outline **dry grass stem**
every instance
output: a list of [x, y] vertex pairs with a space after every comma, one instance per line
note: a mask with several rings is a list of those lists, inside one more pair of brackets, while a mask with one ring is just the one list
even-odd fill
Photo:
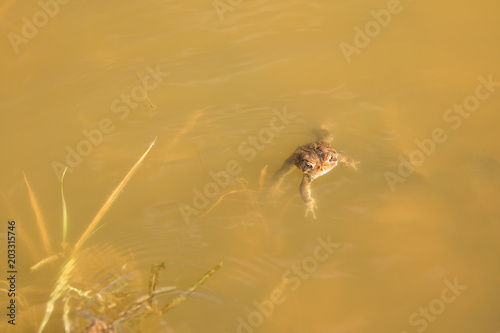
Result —
[[[38, 329], [38, 333], [42, 333], [54, 310], [55, 303], [70, 289], [69, 280], [74, 270], [78, 251], [86, 240], [95, 232], [98, 224], [131, 178], [133, 174], [141, 164], [144, 159], [148, 154], [156, 141], [156, 137], [148, 148], [130, 170], [124, 178], [113, 191], [96, 215], [80, 238], [77, 242], [69, 259], [64, 266], [59, 276], [54, 289], [51, 294], [46, 306], [45, 314]], [[68, 316], [69, 306], [68, 300], [67, 296], [64, 300], [64, 308], [63, 319], [66, 333], [72, 329]], [[37, 217], [41, 216], [39, 209], [28, 182], [25, 175], [25, 180], [27, 185], [34, 210]], [[46, 263], [55, 260], [62, 255], [49, 257], [43, 260], [31, 268], [35, 270]], [[63, 194], [63, 225], [67, 223], [66, 207]], [[61, 192], [62, 190], [64, 173], [61, 179]], [[40, 228], [44, 230], [43, 222]]]
[[[29, 234], [25, 232], [25, 228], [21, 223], [17, 228], [17, 230], [19, 234], [20, 239], [23, 239], [23, 245], [26, 245], [27, 248], [30, 253], [31, 257], [35, 259], [40, 257], [40, 251], [35, 249], [34, 244], [35, 244], [32, 240]], [[5, 194], [3, 191], [0, 191], [2, 197], [8, 206], [9, 208], [9, 212], [11, 217], [15, 217], [18, 215]]]
[[114, 190], [108, 198], [105, 203], [94, 218], [78, 241], [73, 249], [75, 252], [79, 250], [82, 245], [94, 230], [105, 214], [109, 209], [120, 193], [126, 185], [134, 173], [140, 165], [149, 152], [153, 146], [157, 138], [151, 143], [149, 147], [146, 151], [135, 164], [130, 170], [124, 178]]
[[156, 288], [156, 286], [159, 276], [160, 269], [165, 269], [165, 265], [166, 264], [162, 263], [157, 265], [156, 264], [152, 266], [151, 271], [151, 273], [148, 288], [148, 295], [152, 295]]
[[47, 253], [49, 254], [53, 253], [50, 242], [43, 217], [39, 206], [33, 191], [32, 190], [28, 181], [25, 174], [23, 172], [24, 179], [28, 189], [31, 204], [35, 214], [38, 227], [39, 228], [43, 243]]
[[62, 218], [63, 226], [63, 235], [62, 239], [64, 244], [66, 242], [67, 228], [67, 210], [66, 205], [63, 188], [63, 182], [65, 174], [67, 170], [67, 166], [63, 171], [60, 182], [61, 184], [61, 190], [62, 204], [62, 208], [63, 220]]
[[58, 253], [58, 255], [53, 255], [40, 261], [34, 265], [30, 267], [30, 271], [33, 272], [35, 272], [43, 266], [44, 266], [57, 260], [62, 258], [61, 257]]

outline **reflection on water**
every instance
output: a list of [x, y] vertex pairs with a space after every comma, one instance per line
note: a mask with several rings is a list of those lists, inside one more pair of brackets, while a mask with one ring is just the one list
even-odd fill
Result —
[[[497, 295], [500, 170], [497, 127], [499, 100], [497, 5], [489, 2], [459, 4], [395, 1], [345, 3], [328, 1], [187, 1], [33, 2], [11, 0], [0, 6], [4, 36], [0, 86], [4, 161], [0, 178], [2, 218], [17, 220], [17, 327], [1, 321], [0, 331], [35, 332], [41, 327], [55, 293], [60, 293], [43, 332], [114, 330], [118, 332], [454, 332], [499, 332]], [[279, 196], [267, 195], [271, 177], [295, 148], [314, 139], [311, 129], [326, 125], [334, 135], [332, 146], [360, 161], [357, 172], [339, 167], [314, 182], [311, 189], [318, 205], [316, 220], [304, 217], [304, 203], [296, 191], [302, 175], [297, 169], [286, 178]], [[156, 143], [85, 240], [78, 242], [111, 193], [157, 136]], [[64, 192], [68, 224], [64, 237], [60, 178], [65, 167]], [[177, 307], [158, 315], [162, 306], [182, 298]], [[6, 250], [6, 229], [2, 230], [1, 248]], [[164, 262], [165, 269], [151, 269]]]

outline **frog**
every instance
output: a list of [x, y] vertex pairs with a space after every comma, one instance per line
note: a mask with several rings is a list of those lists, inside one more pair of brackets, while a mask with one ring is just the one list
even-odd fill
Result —
[[344, 152], [335, 150], [331, 145], [333, 137], [329, 130], [325, 128], [319, 128], [312, 131], [316, 136], [316, 140], [298, 147], [283, 163], [280, 169], [276, 171], [273, 177], [273, 184], [271, 188], [272, 192], [276, 193], [283, 182], [284, 178], [289, 174], [297, 167], [303, 174], [302, 180], [299, 187], [299, 193], [306, 205], [305, 218], [311, 213], [312, 217], [316, 219], [315, 209], [317, 209], [316, 201], [311, 194], [311, 185], [312, 181], [328, 173], [338, 165], [344, 165], [357, 170], [357, 165], [359, 162], [352, 159]]

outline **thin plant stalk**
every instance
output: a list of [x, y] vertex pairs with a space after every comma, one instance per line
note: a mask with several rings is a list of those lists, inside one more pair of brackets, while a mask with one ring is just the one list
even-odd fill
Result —
[[67, 228], [67, 211], [65, 199], [64, 195], [63, 184], [64, 177], [67, 170], [67, 166], [63, 171], [60, 182], [61, 183], [61, 187], [62, 207], [62, 211], [63, 217], [62, 221], [63, 225], [63, 235], [62, 240], [64, 244], [66, 242]]
[[36, 272], [39, 268], [48, 264], [56, 261], [59, 259], [61, 259], [61, 255], [59, 254], [55, 254], [57, 255], [53, 255], [40, 261], [34, 265], [30, 267], [30, 271], [32, 272]]
[[47, 303], [45, 314], [37, 332], [42, 333], [54, 309], [55, 302], [60, 298], [68, 288], [70, 276], [75, 266], [76, 260], [76, 254], [77, 252], [85, 241], [93, 232], [99, 222], [130, 179], [134, 171], [138, 168], [153, 146], [156, 140], [156, 137], [155, 139], [146, 151], [134, 165], [125, 177], [115, 189], [90, 224], [75, 246], [72, 254], [68, 261], [63, 268], [59, 276], [55, 287], [51, 294], [51, 297]]
[[204, 274], [204, 276], [197, 281], [190, 287], [189, 286], [188, 290], [176, 297], [163, 308], [160, 313], [162, 315], [166, 312], [170, 310], [181, 303], [186, 300], [186, 299], [191, 293], [197, 289], [210, 277], [217, 271], [221, 268], [223, 262], [221, 262], [218, 264], [213, 268]]
[[44, 246], [48, 254], [52, 254], [52, 249], [50, 243], [50, 242], [43, 217], [39, 206], [33, 191], [32, 190], [28, 181], [25, 174], [23, 172], [24, 179], [28, 189], [29, 194], [32, 207], [35, 213], [36, 219], [40, 232]]
[[76, 244], [73, 250], [75, 252], [79, 250], [82, 245], [87, 239], [96, 227], [102, 218], [109, 209], [120, 193], [126, 185], [134, 173], [140, 165], [149, 152], [153, 146], [157, 138], [151, 143], [149, 147], [146, 151], [135, 164], [124, 178], [119, 184], [113, 191], [105, 203], [91, 222], [85, 231]]
[[[25, 231], [25, 227], [21, 223], [18, 227], [17, 225], [17, 230], [19, 234], [20, 239], [23, 239], [23, 244], [25, 244], [27, 248], [30, 253], [32, 258], [37, 259], [39, 258], [40, 252], [39, 250], [35, 249], [34, 244], [36, 243], [31, 240], [31, 236]], [[10, 216], [14, 217], [18, 216], [18, 215], [13, 207], [9, 201], [8, 197], [6, 196], [4, 192], [0, 190], [0, 193], [5, 201], [6, 204], [8, 205], [9, 209]]]

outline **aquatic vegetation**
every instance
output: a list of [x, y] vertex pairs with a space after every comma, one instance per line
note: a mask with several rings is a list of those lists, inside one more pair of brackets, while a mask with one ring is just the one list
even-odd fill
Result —
[[[222, 263], [220, 263], [208, 271], [197, 281], [184, 291], [180, 291], [176, 286], [160, 286], [160, 271], [166, 267], [163, 263], [152, 266], [148, 283], [147, 294], [144, 294], [145, 284], [137, 276], [143, 274], [134, 268], [128, 263], [120, 265], [127, 260], [123, 257], [121, 262], [115, 264], [113, 268], [109, 267], [107, 259], [100, 263], [101, 267], [93, 267], [97, 271], [101, 270], [109, 273], [104, 277], [91, 282], [85, 276], [85, 272], [92, 264], [97, 253], [103, 254], [101, 250], [88, 251], [79, 258], [79, 267], [75, 267], [72, 276], [66, 285], [69, 290], [63, 297], [64, 307], [63, 320], [67, 333], [86, 328], [85, 332], [91, 332], [98, 327], [104, 327], [101, 332], [109, 332], [124, 326], [135, 328], [152, 315], [161, 316], [187, 299], [190, 294], [198, 288], [221, 267]], [[164, 305], [160, 305], [163, 297], [179, 294]], [[116, 261], [118, 257], [116, 253], [107, 253], [108, 259]]]
[[60, 182], [61, 184], [61, 189], [62, 207], [62, 211], [63, 217], [62, 215], [63, 229], [63, 233], [62, 240], [63, 244], [66, 243], [67, 227], [67, 209], [64, 195], [63, 182], [67, 169], [67, 166], [63, 171]]
[[210, 277], [217, 271], [219, 270], [223, 263], [221, 262], [208, 271], [198, 280], [192, 285], [169, 302], [160, 309], [153, 303], [154, 298], [178, 290], [174, 287], [166, 287], [156, 290], [156, 285], [158, 281], [159, 271], [160, 268], [164, 269], [165, 267], [163, 263], [158, 265], [153, 265], [149, 282], [149, 291], [148, 296], [144, 296], [135, 301], [128, 309], [121, 313], [114, 320], [114, 325], [120, 322], [134, 320], [139, 322], [152, 314], [163, 315], [163, 314], [184, 302], [191, 293], [196, 290]]
[[35, 214], [37, 223], [43, 243], [47, 253], [53, 253], [51, 246], [47, 231], [45, 222], [43, 217], [37, 200], [25, 175], [23, 173], [25, 182], [27, 186], [31, 204]]
[[[200, 286], [221, 267], [222, 262], [207, 272], [197, 281], [186, 290], [180, 291], [174, 286], [157, 288], [160, 270], [165, 268], [164, 264], [154, 265], [151, 270], [148, 286], [143, 286], [137, 277], [141, 273], [136, 269], [131, 269], [135, 260], [121, 256], [110, 248], [99, 251], [93, 248], [85, 248], [84, 244], [97, 229], [102, 220], [148, 154], [155, 143], [156, 138], [114, 189], [72, 248], [66, 241], [68, 226], [68, 216], [63, 187], [65, 172], [61, 175], [62, 218], [62, 239], [60, 253], [54, 252], [38, 202], [26, 176], [24, 177], [42, 241], [48, 256], [31, 267], [32, 273], [49, 264], [60, 260], [64, 260], [49, 298], [46, 304], [43, 317], [38, 324], [38, 333], [45, 332], [52, 315], [56, 313], [62, 314], [62, 320], [65, 332], [81, 331], [90, 332], [113, 332], [118, 325], [125, 324], [134, 326], [152, 314], [161, 315], [185, 301], [188, 296]], [[170, 293], [180, 293], [163, 307], [157, 305], [159, 297]], [[139, 296], [142, 290], [147, 290], [147, 295]], [[89, 277], [89, 273], [98, 275], [93, 279]], [[55, 311], [61, 304], [63, 309]]]

